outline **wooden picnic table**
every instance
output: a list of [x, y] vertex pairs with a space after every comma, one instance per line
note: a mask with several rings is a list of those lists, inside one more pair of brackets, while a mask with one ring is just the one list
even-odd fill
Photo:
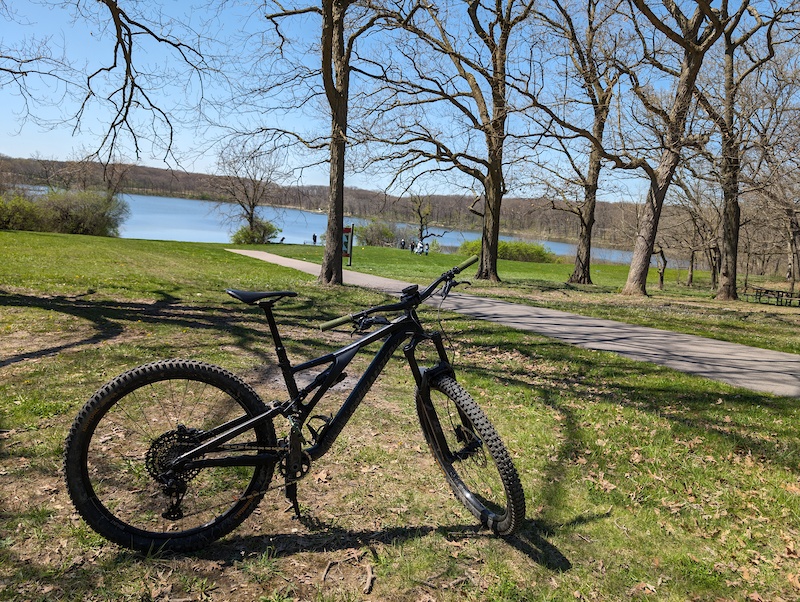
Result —
[[791, 306], [796, 302], [800, 307], [800, 295], [785, 290], [777, 289], [773, 289], [757, 286], [748, 285], [745, 290], [745, 295], [748, 299], [751, 295], [755, 301], [762, 303], [771, 303], [773, 299], [775, 304], [781, 306]]

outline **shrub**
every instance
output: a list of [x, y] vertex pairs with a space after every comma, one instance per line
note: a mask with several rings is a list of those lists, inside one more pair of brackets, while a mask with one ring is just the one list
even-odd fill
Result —
[[383, 221], [372, 219], [365, 225], [355, 227], [355, 234], [359, 244], [366, 246], [393, 246], [397, 238], [395, 228], [393, 225]]
[[266, 219], [255, 218], [253, 222], [252, 227], [248, 224], [241, 227], [238, 231], [233, 234], [232, 239], [232, 244], [267, 244], [282, 231]]
[[0, 229], [41, 231], [102, 236], [118, 236], [120, 226], [129, 213], [128, 204], [114, 196], [110, 197], [104, 193], [89, 191], [51, 191], [45, 195], [31, 198], [18, 194], [14, 196], [0, 198]]
[[129, 207], [125, 202], [117, 197], [94, 191], [51, 191], [37, 202], [43, 210], [45, 231], [100, 236], [118, 236], [120, 226], [129, 214]]
[[16, 230], [39, 231], [43, 230], [43, 213], [41, 207], [33, 201], [23, 196], [17, 195], [7, 197], [0, 197], [0, 230]]
[[[538, 243], [530, 243], [518, 241], [503, 241], [499, 241], [498, 256], [499, 259], [539, 263], [553, 263], [557, 260], [555, 254], [546, 250], [544, 246]], [[461, 244], [459, 248], [459, 252], [465, 254], [479, 255], [481, 250], [481, 240], [475, 240], [473, 241], [466, 241]]]

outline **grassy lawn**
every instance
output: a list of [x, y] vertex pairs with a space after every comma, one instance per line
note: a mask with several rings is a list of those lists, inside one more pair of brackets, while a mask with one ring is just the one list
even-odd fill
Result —
[[[291, 521], [281, 491], [269, 492], [257, 512], [234, 533], [201, 553], [184, 556], [143, 556], [120, 549], [93, 534], [74, 513], [62, 483], [62, 444], [75, 413], [99, 386], [121, 371], [156, 358], [189, 357], [213, 362], [239, 373], [262, 394], [270, 385], [261, 364], [273, 361], [268, 330], [257, 311], [229, 299], [223, 288], [294, 289], [300, 296], [280, 303], [278, 312], [290, 355], [300, 361], [352, 340], [346, 333], [319, 333], [317, 323], [382, 300], [378, 294], [349, 287], [319, 287], [314, 277], [225, 252], [224, 245], [152, 242], [0, 231], [0, 600], [527, 600], [793, 600], [800, 596], [800, 416], [797, 400], [757, 394], [604, 353], [572, 348], [542, 337], [451, 315], [442, 316], [443, 327], [451, 336], [459, 378], [491, 418], [512, 453], [526, 491], [529, 516], [520, 536], [504, 541], [481, 531], [454, 499], [427, 450], [416, 421], [408, 369], [399, 361], [392, 362], [332, 449], [298, 487], [304, 522]], [[797, 311], [740, 303], [718, 306], [706, 290], [688, 290], [669, 274], [667, 290], [642, 300], [618, 299], [625, 272], [613, 266], [597, 267], [594, 287], [565, 287], [570, 265], [534, 266], [501, 263], [502, 285], [470, 287], [469, 291], [695, 332], [797, 351]], [[461, 260], [453, 256], [412, 257], [407, 251], [357, 248], [354, 268], [421, 283]], [[313, 260], [322, 249], [276, 245], [267, 249]], [[375, 579], [369, 595], [362, 592], [369, 572]]]

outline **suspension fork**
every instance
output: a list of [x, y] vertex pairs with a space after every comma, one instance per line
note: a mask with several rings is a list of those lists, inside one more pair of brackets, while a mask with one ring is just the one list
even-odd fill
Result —
[[[404, 354], [411, 370], [412, 374], [419, 389], [423, 392], [427, 391], [430, 380], [434, 377], [444, 373], [447, 373], [455, 379], [455, 375], [442, 340], [441, 333], [435, 332], [433, 333], [413, 336], [411, 340], [403, 349]], [[415, 352], [418, 345], [422, 342], [428, 340], [433, 342], [438, 355], [438, 360], [433, 367], [427, 368], [420, 368]]]
[[[432, 403], [430, 393], [430, 381], [443, 373], [456, 378], [442, 341], [441, 333], [437, 332], [420, 336], [416, 334], [404, 349], [404, 353], [414, 376], [417, 386], [416, 408], [423, 427], [434, 439], [438, 448], [447, 454], [451, 453], [440, 422]], [[438, 360], [432, 368], [420, 368], [415, 353], [417, 345], [424, 340], [432, 340], [437, 351]], [[459, 407], [459, 414], [463, 424], [466, 417], [462, 415]]]

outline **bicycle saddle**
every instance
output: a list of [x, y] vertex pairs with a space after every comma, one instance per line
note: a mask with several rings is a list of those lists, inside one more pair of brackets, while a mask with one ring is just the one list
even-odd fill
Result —
[[284, 297], [293, 297], [297, 296], [297, 293], [292, 291], [262, 291], [262, 292], [227, 289], [226, 291], [228, 294], [236, 299], [248, 304], [254, 305], [265, 299], [269, 299], [274, 302], [279, 300]]

